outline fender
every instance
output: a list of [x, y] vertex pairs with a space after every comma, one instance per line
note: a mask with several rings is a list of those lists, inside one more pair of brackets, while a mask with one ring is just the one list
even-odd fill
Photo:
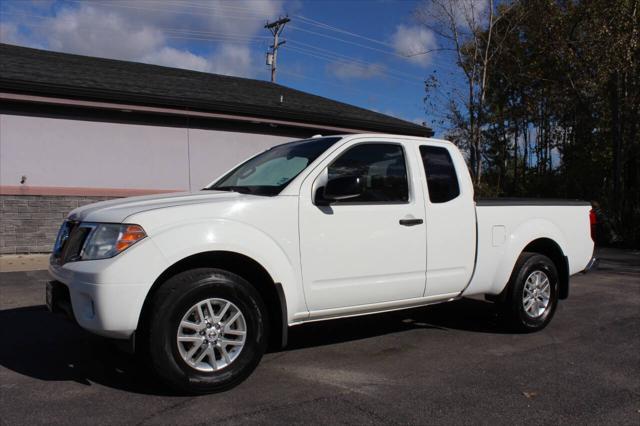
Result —
[[490, 294], [500, 294], [506, 286], [512, 273], [513, 269], [518, 258], [526, 246], [537, 239], [544, 238], [552, 240], [559, 246], [563, 253], [567, 253], [567, 244], [564, 235], [560, 229], [550, 221], [543, 219], [533, 219], [524, 223], [511, 232], [507, 239], [507, 243], [503, 252], [502, 259], [497, 266], [493, 280], [493, 287]]
[[167, 267], [195, 254], [212, 251], [228, 251], [244, 255], [254, 260], [264, 267], [271, 276], [274, 282], [281, 283], [286, 302], [287, 322], [292, 324], [295, 313], [308, 312], [300, 283], [299, 274], [299, 268], [295, 267], [297, 260], [297, 246], [290, 248], [289, 252], [268, 235], [260, 230], [247, 224], [227, 219], [213, 219], [172, 225], [156, 231], [151, 237], [167, 261]]

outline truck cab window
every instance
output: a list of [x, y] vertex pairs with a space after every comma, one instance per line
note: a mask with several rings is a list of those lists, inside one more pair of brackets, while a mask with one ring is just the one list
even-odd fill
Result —
[[369, 143], [353, 146], [333, 162], [328, 168], [328, 179], [332, 180], [340, 177], [353, 176], [359, 177], [362, 183], [362, 193], [358, 196], [344, 201], [351, 203], [358, 202], [365, 203], [378, 202], [382, 203], [395, 202], [408, 202], [408, 183], [404, 152], [401, 146], [397, 144]]
[[450, 155], [446, 148], [433, 146], [421, 146], [420, 151], [426, 175], [430, 201], [433, 203], [443, 203], [455, 199], [460, 193], [459, 185], [454, 164]]

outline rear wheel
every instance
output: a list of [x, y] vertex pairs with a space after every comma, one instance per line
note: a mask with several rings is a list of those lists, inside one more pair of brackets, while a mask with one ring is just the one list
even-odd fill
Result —
[[504, 307], [510, 327], [518, 331], [531, 332], [543, 329], [551, 320], [555, 312], [558, 302], [558, 274], [554, 263], [547, 257], [541, 254], [525, 252], [521, 254], [514, 268], [508, 286], [508, 292]]
[[148, 352], [154, 372], [174, 389], [189, 393], [209, 393], [228, 389], [240, 383], [254, 370], [264, 353], [267, 341], [265, 333], [267, 329], [264, 305], [256, 289], [241, 277], [226, 271], [210, 268], [200, 268], [181, 273], [167, 280], [154, 295], [148, 327]]

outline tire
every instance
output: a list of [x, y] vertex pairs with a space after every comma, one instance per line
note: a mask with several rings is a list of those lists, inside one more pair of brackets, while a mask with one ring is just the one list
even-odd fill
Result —
[[531, 332], [542, 330], [551, 320], [557, 307], [558, 302], [559, 282], [557, 269], [554, 263], [546, 256], [535, 253], [523, 252], [517, 261], [508, 284], [508, 292], [503, 307], [509, 328], [518, 332]]
[[257, 290], [241, 277], [223, 270], [210, 268], [199, 268], [180, 273], [167, 280], [153, 296], [147, 332], [146, 352], [150, 359], [152, 369], [158, 377], [175, 390], [190, 394], [202, 394], [223, 391], [236, 386], [249, 376], [258, 364], [266, 348], [268, 327], [265, 307]]

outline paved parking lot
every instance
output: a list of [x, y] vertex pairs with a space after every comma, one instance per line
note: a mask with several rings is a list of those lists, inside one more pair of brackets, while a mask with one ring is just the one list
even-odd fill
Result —
[[527, 335], [508, 334], [499, 324], [491, 304], [478, 300], [465, 299], [454, 303], [373, 316], [312, 324], [293, 329], [288, 349], [267, 355], [253, 375], [238, 387], [225, 393], [198, 397], [170, 396], [135, 363], [134, 359], [62, 319], [49, 315], [42, 304], [46, 271], [0, 273], [0, 422], [4, 424], [46, 424], [271, 423], [570, 423], [640, 424], [640, 252], [605, 250], [599, 272], [573, 278], [570, 298], [562, 303], [551, 325], [541, 332]]

